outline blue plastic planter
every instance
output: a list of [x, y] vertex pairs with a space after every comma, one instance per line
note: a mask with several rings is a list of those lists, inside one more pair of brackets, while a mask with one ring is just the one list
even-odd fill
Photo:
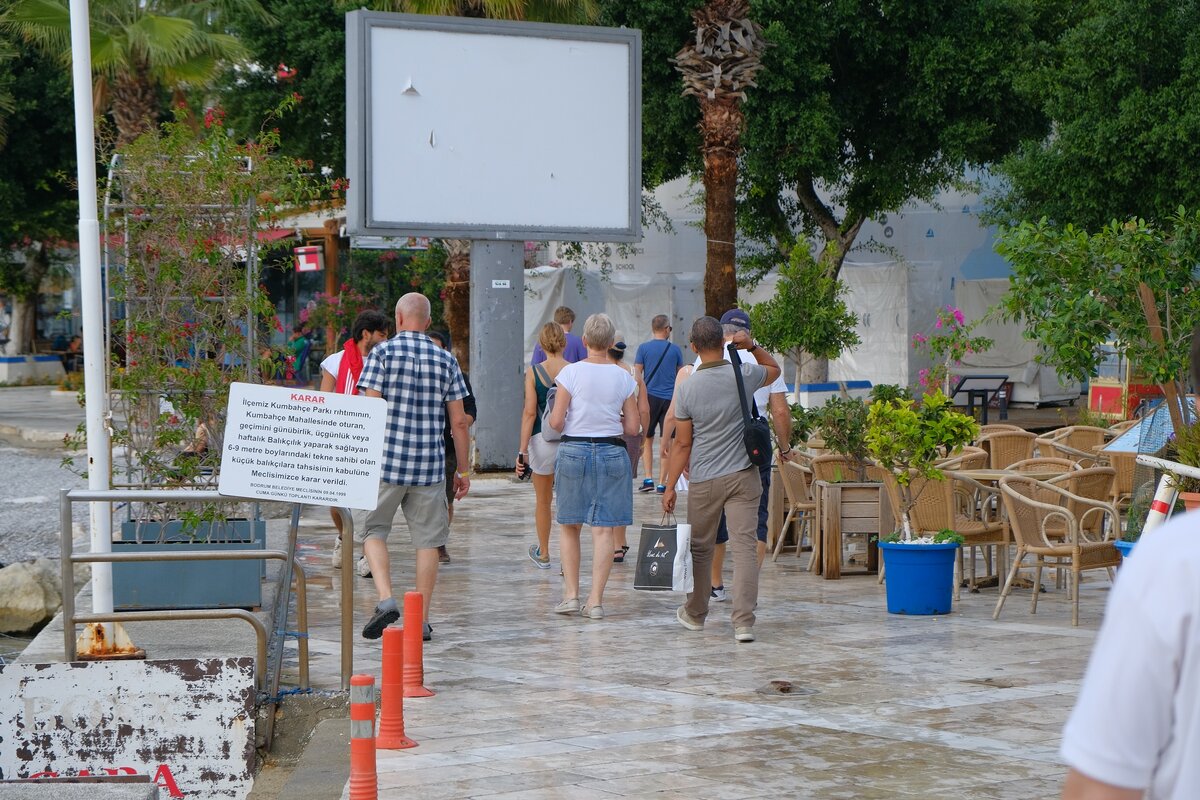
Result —
[[883, 553], [886, 575], [885, 583], [886, 587], [887, 609], [889, 613], [911, 615], [933, 615], [950, 613], [953, 595], [954, 561], [959, 544], [951, 543], [918, 545], [880, 542], [878, 546]]
[[1123, 558], [1129, 557], [1136, 543], [1136, 542], [1117, 540], [1112, 543], [1121, 553]]

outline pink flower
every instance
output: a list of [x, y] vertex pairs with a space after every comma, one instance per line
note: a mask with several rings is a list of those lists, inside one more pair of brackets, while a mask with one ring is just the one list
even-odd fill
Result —
[[924, 344], [927, 342], [927, 338], [922, 334], [917, 333], [913, 337], [913, 342], [915, 345]]
[[953, 316], [958, 325], [964, 325], [965, 321], [963, 313], [958, 309], [956, 308], [952, 310]]
[[936, 320], [935, 325], [935, 329], [941, 329], [943, 326], [942, 318], [940, 317]]

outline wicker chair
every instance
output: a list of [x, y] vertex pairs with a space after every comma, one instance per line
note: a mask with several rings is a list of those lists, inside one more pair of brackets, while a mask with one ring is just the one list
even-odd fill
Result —
[[[1108, 502], [1112, 494], [1112, 487], [1116, 478], [1116, 471], [1110, 467], [1092, 467], [1084, 469], [1078, 469], [1052, 479], [1046, 482], [1064, 489], [1073, 495], [1095, 502]], [[1104, 515], [1094, 514], [1087, 517], [1081, 523], [1085, 531], [1095, 539], [1118, 538], [1115, 532], [1110, 538], [1103, 529]], [[1074, 501], [1069, 501], [1068, 506], [1069, 510], [1078, 517], [1082, 517], [1087, 508]]]
[[[928, 480], [914, 474], [911, 485], [916, 501], [909, 515], [914, 534], [935, 533], [945, 529], [954, 530], [965, 538], [963, 548], [971, 551], [971, 562], [969, 587], [974, 592], [976, 573], [975, 548], [995, 545], [1003, 547], [1007, 544], [1006, 524], [989, 513], [990, 503], [985, 501], [976, 507], [974, 499], [977, 494], [985, 497], [996, 494], [997, 490], [947, 471], [943, 480]], [[894, 474], [885, 472], [883, 481], [890, 498], [898, 529], [902, 523], [900, 515], [901, 503], [899, 486]], [[964, 554], [959, 549], [958, 570], [960, 578], [964, 573]]]
[[1069, 590], [1072, 601], [1072, 624], [1078, 626], [1079, 584], [1081, 571], [1102, 568], [1107, 569], [1111, 580], [1113, 576], [1112, 568], [1121, 565], [1121, 556], [1111, 540], [1095, 539], [1086, 531], [1091, 516], [1107, 516], [1111, 522], [1110, 530], [1119, 530], [1119, 519], [1116, 509], [1110, 504], [1081, 497], [1073, 494], [1058, 486], [1022, 476], [1001, 478], [999, 485], [1009, 522], [1017, 544], [1017, 552], [992, 616], [998, 619], [1016, 576], [1026, 555], [1033, 555], [1036, 559], [1036, 573], [1033, 587], [1030, 613], [1036, 613], [1043, 567], [1066, 567], [1069, 571]]
[[1015, 462], [1006, 467], [1011, 471], [1021, 473], [1025, 472], [1040, 473], [1056, 472], [1061, 473], [1080, 470], [1076, 462], [1068, 459], [1049, 457], [1034, 457]]
[[1079, 425], [1060, 428], [1036, 439], [1039, 452], [1042, 456], [1057, 457], [1075, 461], [1086, 467], [1097, 465], [1099, 460], [1094, 452], [1114, 435], [1109, 429]]
[[1098, 456], [1102, 464], [1111, 467], [1116, 471], [1108, 501], [1119, 510], [1127, 509], [1131, 503], [1134, 491], [1134, 482], [1136, 466], [1136, 453], [1119, 451], [1101, 451]]
[[993, 433], [1011, 431], [1024, 431], [1024, 429], [1015, 425], [1004, 423], [993, 423], [980, 426], [980, 438], [984, 437]]
[[987, 452], [981, 448], [971, 446], [967, 446], [937, 463], [938, 468], [953, 470], [970, 470], [987, 468], [989, 457]]
[[814, 482], [819, 480], [831, 483], [859, 480], [860, 465], [846, 455], [827, 453], [813, 457], [811, 465]]
[[1033, 457], [1033, 453], [1036, 435], [1023, 430], [1014, 431], [996, 431], [980, 437], [979, 443], [989, 454], [989, 466], [993, 469], [1005, 469], [1016, 462]]
[[1126, 420], [1115, 423], [1107, 429], [1113, 439], [1129, 429], [1140, 423], [1141, 419], [1134, 419], [1132, 420]]
[[794, 464], [783, 460], [777, 456], [776, 461], [778, 468], [777, 475], [782, 485], [787, 506], [787, 512], [777, 537], [772, 557], [773, 562], [777, 560], [790, 524], [794, 521], [801, 523], [796, 535], [796, 555], [799, 556], [803, 540], [803, 531], [808, 530], [810, 542], [816, 542], [814, 521], [817, 505], [810, 493], [807, 474], [803, 468]]

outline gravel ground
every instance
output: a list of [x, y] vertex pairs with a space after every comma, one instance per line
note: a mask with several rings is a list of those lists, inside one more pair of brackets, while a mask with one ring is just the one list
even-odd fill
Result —
[[[55, 449], [31, 449], [0, 447], [0, 562], [5, 564], [42, 557], [57, 558], [59, 553], [59, 516], [58, 491], [64, 488], [87, 488], [86, 480], [60, 465], [65, 452]], [[86, 526], [88, 515], [87, 505], [77, 504], [74, 510], [74, 520]]]

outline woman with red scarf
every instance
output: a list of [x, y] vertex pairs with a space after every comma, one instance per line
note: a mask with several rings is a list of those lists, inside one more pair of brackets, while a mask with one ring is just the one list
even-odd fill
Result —
[[[321, 362], [321, 391], [348, 394], [357, 394], [357, 382], [362, 370], [365, 356], [378, 344], [387, 339], [391, 321], [379, 311], [364, 311], [357, 316], [352, 327], [352, 338], [346, 341], [342, 350], [332, 353]], [[340, 517], [331, 509], [331, 516], [338, 531], [338, 538], [333, 551], [333, 568], [341, 568], [341, 554], [342, 532]]]

